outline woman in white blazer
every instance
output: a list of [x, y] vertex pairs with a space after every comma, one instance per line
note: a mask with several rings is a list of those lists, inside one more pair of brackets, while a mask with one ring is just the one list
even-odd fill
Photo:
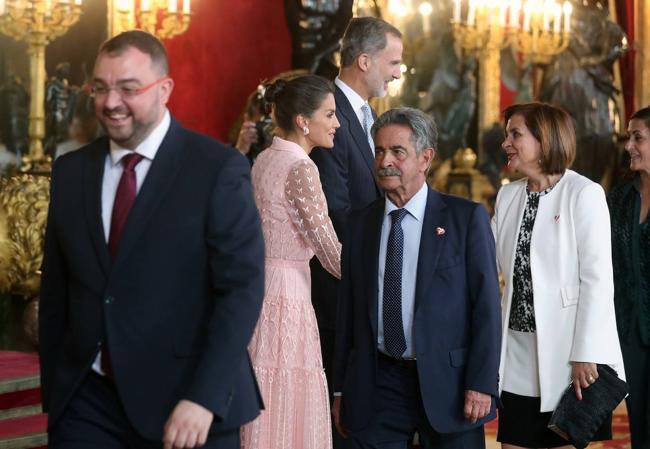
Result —
[[[500, 372], [501, 403], [498, 438], [504, 449], [563, 447], [568, 443], [547, 428], [548, 421], [564, 390], [573, 381], [579, 400], [582, 391], [598, 378], [596, 364], [610, 364], [622, 375], [622, 357], [615, 323], [609, 215], [604, 193], [601, 186], [568, 169], [575, 156], [575, 133], [570, 116], [561, 109], [543, 103], [530, 103], [511, 106], [505, 110], [506, 138], [502, 145], [507, 155], [509, 168], [523, 174], [524, 178], [503, 186], [498, 193], [492, 225], [496, 242], [498, 263], [505, 280], [502, 310], [503, 329]], [[611, 418], [597, 433], [595, 440], [611, 439]]]

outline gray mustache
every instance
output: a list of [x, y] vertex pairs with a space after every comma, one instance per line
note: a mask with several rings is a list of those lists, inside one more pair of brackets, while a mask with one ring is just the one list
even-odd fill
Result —
[[377, 176], [381, 177], [396, 176], [401, 176], [402, 174], [400, 170], [394, 167], [386, 167], [388, 168], [379, 169], [377, 172]]

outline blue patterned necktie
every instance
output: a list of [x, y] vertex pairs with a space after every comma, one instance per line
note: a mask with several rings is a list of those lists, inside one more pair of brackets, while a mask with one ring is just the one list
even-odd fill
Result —
[[366, 102], [361, 108], [363, 115], [363, 120], [362, 124], [371, 149], [373, 153], [374, 158], [374, 142], [371, 136], [370, 132], [373, 124], [374, 124], [374, 120], [371, 111], [370, 106]]
[[402, 317], [402, 270], [404, 237], [401, 222], [408, 212], [402, 208], [390, 212], [392, 223], [388, 239], [384, 275], [383, 298], [383, 314], [384, 342], [385, 350], [392, 356], [400, 359], [406, 349], [406, 345]]

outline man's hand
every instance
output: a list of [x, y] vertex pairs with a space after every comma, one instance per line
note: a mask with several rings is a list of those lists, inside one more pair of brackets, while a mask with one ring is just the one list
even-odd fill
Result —
[[487, 394], [471, 390], [466, 390], [465, 393], [464, 416], [472, 423], [473, 423], [489, 414], [492, 400], [491, 396]]
[[191, 448], [203, 446], [206, 442], [209, 429], [213, 420], [213, 413], [200, 405], [188, 400], [181, 400], [174, 409], [171, 415], [165, 424], [163, 437], [164, 449], [174, 449]]
[[340, 435], [344, 438], [348, 438], [348, 432], [343, 425], [340, 418], [340, 412], [341, 406], [342, 396], [335, 396], [332, 407], [332, 414], [334, 418], [335, 427]]
[[582, 388], [587, 388], [596, 381], [599, 377], [596, 363], [578, 362], [572, 362], [572, 374], [571, 378], [574, 386], [576, 396], [578, 400], [582, 400]]

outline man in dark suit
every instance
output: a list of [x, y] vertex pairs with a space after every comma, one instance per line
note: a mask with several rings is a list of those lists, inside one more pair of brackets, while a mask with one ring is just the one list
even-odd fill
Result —
[[[382, 192], [375, 181], [372, 170], [374, 151], [370, 131], [375, 115], [368, 103], [369, 98], [386, 96], [388, 83], [401, 77], [402, 44], [400, 31], [383, 20], [372, 17], [359, 17], [351, 20], [342, 39], [341, 48], [341, 66], [339, 75], [335, 81], [336, 114], [340, 124], [334, 139], [334, 147], [330, 149], [315, 148], [310, 155], [318, 167], [323, 188], [327, 201], [328, 211], [339, 240], [344, 244], [347, 218], [351, 210], [362, 208], [378, 198]], [[318, 321], [325, 370], [331, 385], [332, 360], [334, 349], [334, 335], [338, 281], [321, 267], [315, 257], [311, 262], [312, 284], [312, 301]]]
[[437, 142], [437, 129], [431, 117], [415, 109], [401, 108], [385, 112], [372, 126], [376, 152], [374, 167], [377, 181], [387, 195], [349, 217], [348, 243], [343, 247], [343, 266], [339, 307], [333, 390], [335, 394], [333, 413], [338, 430], [348, 436], [349, 447], [358, 448], [405, 448], [417, 429], [423, 448], [452, 449], [484, 447], [483, 423], [495, 416], [500, 344], [500, 306], [494, 243], [487, 213], [483, 207], [467, 200], [439, 193], [429, 188], [425, 181]]
[[49, 448], [161, 448], [207, 447], [212, 448], [239, 448], [239, 426], [258, 415], [262, 402], [246, 350], [261, 308], [263, 295], [263, 238], [250, 183], [248, 162], [241, 155], [209, 138], [184, 129], [169, 114], [166, 105], [173, 87], [164, 46], [153, 36], [142, 31], [128, 31], [106, 41], [100, 49], [91, 85], [97, 117], [108, 135], [79, 150], [59, 158], [53, 167], [50, 205], [43, 262], [40, 310], [41, 371], [43, 404], [49, 415]]

